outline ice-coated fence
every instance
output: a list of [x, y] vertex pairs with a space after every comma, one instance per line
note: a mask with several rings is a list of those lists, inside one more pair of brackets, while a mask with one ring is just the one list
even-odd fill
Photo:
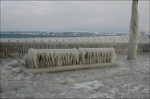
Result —
[[[0, 49], [0, 56], [1, 58], [14, 57], [21, 57], [25, 55], [28, 51], [30, 48], [39, 49], [67, 49], [76, 48], [78, 49], [79, 47], [86, 48], [103, 48], [114, 47], [117, 54], [118, 53], [126, 53], [128, 49], [128, 45], [129, 37], [128, 35], [124, 35], [120, 36], [109, 36], [91, 37], [79, 37], [61, 38], [26, 38], [18, 39], [14, 38], [10, 39], [5, 38], [1, 38]], [[150, 44], [149, 38], [145, 35], [141, 33], [138, 36], [138, 52], [149, 52], [150, 50], [150, 49], [149, 42]]]
[[[78, 49], [79, 47], [86, 48], [105, 48], [114, 47], [117, 54], [118, 53], [126, 53], [128, 49], [128, 43], [103, 43], [99, 42], [95, 43], [91, 42], [92, 43], [85, 43], [87, 42], [83, 43], [83, 42], [81, 43], [77, 42], [71, 43], [73, 42], [8, 42], [10, 43], [6, 42], [4, 42], [0, 44], [0, 56], [1, 58], [14, 57], [21, 57], [25, 55], [26, 53], [27, 55], [27, 53], [30, 48], [39, 49], [67, 49], [76, 48]], [[138, 52], [146, 52], [150, 51], [149, 43], [138, 43]]]

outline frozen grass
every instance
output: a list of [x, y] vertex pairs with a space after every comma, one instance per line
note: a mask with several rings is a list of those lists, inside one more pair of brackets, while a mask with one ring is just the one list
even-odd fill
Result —
[[[105, 68], [93, 69], [89, 69], [63, 72], [53, 73], [45, 74], [47, 73], [33, 75], [28, 73], [23, 72], [19, 67], [24, 66], [24, 62], [23, 59], [5, 59], [1, 60], [1, 65], [0, 63], [1, 71], [1, 88], [0, 92], [2, 98], [56, 98], [149, 98], [149, 71], [150, 73], [149, 66], [149, 53], [138, 53], [137, 63], [135, 65], [131, 62], [126, 61], [127, 57], [125, 54], [118, 54], [117, 57], [117, 61], [120, 62], [120, 66], [114, 67]], [[68, 78], [75, 82], [73, 83], [69, 83], [70, 80], [65, 80], [68, 79]]]

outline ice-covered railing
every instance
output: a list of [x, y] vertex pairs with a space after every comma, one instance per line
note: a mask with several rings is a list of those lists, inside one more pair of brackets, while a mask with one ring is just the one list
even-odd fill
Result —
[[[129, 39], [128, 35], [124, 35], [120, 36], [109, 36], [91, 37], [79, 37], [61, 38], [24, 38], [17, 39], [15, 38], [11, 38], [7, 39], [1, 38], [0, 49], [0, 56], [1, 58], [14, 57], [21, 57], [25, 55], [28, 51], [30, 48], [39, 49], [67, 49], [76, 48], [78, 49], [79, 47], [88, 48], [103, 48], [114, 47], [117, 54], [118, 53], [126, 53], [128, 49], [128, 43]], [[144, 34], [140, 33], [138, 36], [138, 52], [150, 52], [149, 42], [149, 38]]]
[[78, 50], [75, 48], [71, 49], [29, 49], [28, 53], [25, 57], [25, 61], [26, 65], [30, 70], [30, 71], [34, 73], [51, 72], [69, 70], [81, 69], [88, 68], [93, 68], [111, 66], [115, 66], [119, 64], [115, 62], [115, 49], [113, 48], [79, 48]]
[[[30, 48], [39, 49], [67, 49], [76, 48], [78, 49], [79, 47], [88, 48], [107, 48], [114, 47], [117, 54], [122, 53], [126, 53], [128, 49], [128, 43], [110, 43], [96, 42], [92, 43], [94, 42], [89, 43], [77, 42], [76, 43], [70, 42], [6, 42], [8, 43], [4, 42], [6, 43], [0, 43], [0, 56], [1, 58], [5, 58], [9, 57], [7, 58], [21, 57], [28, 53], [28, 51]], [[148, 52], [150, 51], [149, 42], [147, 43], [138, 43], [138, 52]]]

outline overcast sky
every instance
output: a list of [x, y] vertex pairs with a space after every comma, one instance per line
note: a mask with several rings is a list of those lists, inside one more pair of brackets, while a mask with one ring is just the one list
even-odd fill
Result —
[[[129, 33], [129, 27], [131, 15], [131, 8], [132, 2], [130, 1], [1, 1], [1, 29], [2, 31], [13, 30], [23, 30], [28, 31], [32, 30], [37, 31], [56, 31], [60, 32], [67, 31], [79, 31], [100, 32], [108, 32], [125, 33]], [[139, 31], [142, 31], [146, 33], [149, 33], [149, 1], [139, 1]]]

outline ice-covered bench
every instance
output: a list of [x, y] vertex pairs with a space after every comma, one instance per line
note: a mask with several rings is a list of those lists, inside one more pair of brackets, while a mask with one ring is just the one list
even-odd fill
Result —
[[115, 62], [116, 57], [115, 50], [114, 48], [79, 48], [78, 50], [75, 48], [71, 49], [30, 49], [29, 48], [28, 53], [25, 57], [25, 61], [26, 65], [29, 69], [30, 71], [34, 73], [51, 72], [69, 70], [81, 69], [88, 68], [93, 68], [111, 66], [115, 66], [119, 64]]

